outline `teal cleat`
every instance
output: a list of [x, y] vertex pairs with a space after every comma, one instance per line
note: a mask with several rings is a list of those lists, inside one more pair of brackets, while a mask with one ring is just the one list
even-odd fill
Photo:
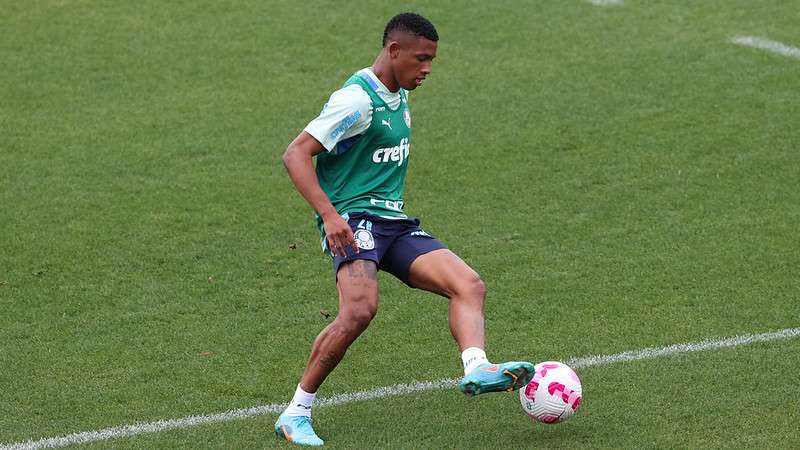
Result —
[[301, 445], [318, 446], [322, 446], [324, 442], [317, 436], [312, 427], [312, 419], [305, 416], [288, 416], [281, 413], [275, 425], [275, 434], [285, 439], [289, 442]]
[[468, 396], [472, 396], [489, 392], [514, 391], [522, 387], [526, 386], [534, 374], [534, 365], [528, 362], [508, 362], [500, 364], [483, 364], [474, 369], [462, 378], [459, 384], [459, 389]]

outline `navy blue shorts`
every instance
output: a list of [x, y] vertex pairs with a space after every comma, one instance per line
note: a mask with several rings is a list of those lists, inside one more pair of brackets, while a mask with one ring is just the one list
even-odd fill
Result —
[[341, 263], [358, 259], [374, 261], [380, 270], [390, 273], [411, 287], [409, 280], [409, 270], [412, 262], [420, 255], [439, 249], [447, 248], [441, 241], [428, 234], [419, 227], [420, 222], [417, 218], [399, 219], [389, 219], [363, 212], [349, 213], [346, 217], [354, 233], [355, 240], [360, 252], [355, 254], [351, 248], [347, 248], [347, 256], [336, 255], [333, 259], [333, 266], [335, 278]]

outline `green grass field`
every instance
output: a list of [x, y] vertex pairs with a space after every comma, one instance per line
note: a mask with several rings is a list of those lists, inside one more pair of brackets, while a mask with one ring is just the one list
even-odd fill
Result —
[[[800, 60], [732, 44], [733, 36], [761, 36], [799, 47], [797, 0], [626, 1], [620, 6], [598, 7], [581, 0], [488, 3], [438, 2], [207, 2], [0, 0], [0, 403], [0, 443], [9, 444], [129, 424], [213, 413], [289, 401], [315, 336], [335, 316], [337, 301], [329, 263], [320, 251], [311, 210], [295, 191], [279, 159], [285, 148], [350, 74], [373, 63], [387, 19], [409, 9], [430, 17], [442, 37], [431, 77], [411, 96], [415, 141], [406, 188], [406, 209], [480, 272], [487, 285], [487, 351], [491, 359], [557, 360], [799, 327], [800, 193]], [[548, 427], [532, 424], [512, 394], [467, 399], [454, 388], [317, 409], [315, 427], [330, 448], [800, 448], [800, 338], [580, 369], [585, 402], [568, 423]], [[403, 383], [458, 377], [461, 372], [458, 352], [447, 327], [445, 300], [407, 287], [383, 273], [379, 315], [319, 392], [322, 397]], [[290, 448], [271, 432], [276, 413], [244, 419], [85, 444], [83, 448]]]

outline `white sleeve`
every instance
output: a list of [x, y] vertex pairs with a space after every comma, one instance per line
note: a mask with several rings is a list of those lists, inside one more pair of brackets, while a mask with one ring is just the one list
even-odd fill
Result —
[[304, 129], [322, 144], [328, 152], [335, 153], [336, 145], [343, 140], [361, 134], [370, 127], [372, 115], [372, 109], [370, 97], [359, 85], [351, 84], [333, 93], [318, 117], [311, 121]]

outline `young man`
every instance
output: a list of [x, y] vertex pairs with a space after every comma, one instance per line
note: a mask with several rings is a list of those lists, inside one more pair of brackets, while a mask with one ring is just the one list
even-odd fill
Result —
[[317, 213], [323, 250], [331, 256], [339, 295], [339, 312], [335, 320], [318, 335], [313, 344], [311, 354], [292, 400], [275, 425], [275, 433], [291, 442], [307, 445], [323, 445], [311, 426], [311, 407], [316, 392], [329, 373], [335, 368], [353, 341], [367, 328], [378, 308], [378, 270], [389, 272], [410, 286], [439, 294], [449, 299], [449, 323], [452, 334], [460, 348], [465, 375], [458, 386], [466, 395], [515, 390], [527, 384], [534, 372], [530, 362], [489, 363], [484, 352], [484, 285], [477, 273], [440, 242], [419, 227], [419, 220], [408, 217], [404, 212], [403, 187], [411, 150], [411, 120], [407, 92], [420, 86], [431, 72], [431, 64], [436, 55], [438, 35], [433, 25], [423, 17], [409, 12], [393, 17], [385, 27], [382, 49], [371, 67], [360, 70], [344, 83], [344, 87], [333, 93], [321, 113], [290, 144], [282, 159], [297, 189]]

